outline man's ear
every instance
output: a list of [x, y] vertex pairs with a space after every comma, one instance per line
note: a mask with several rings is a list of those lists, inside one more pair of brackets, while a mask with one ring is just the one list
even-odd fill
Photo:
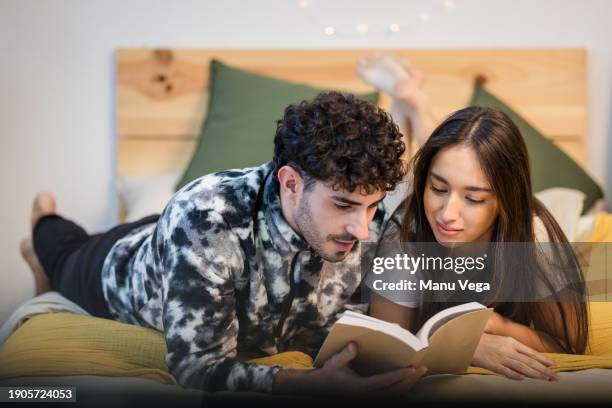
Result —
[[297, 196], [301, 193], [301, 189], [303, 185], [303, 180], [299, 173], [293, 168], [290, 166], [286, 165], [281, 167], [278, 171], [277, 175], [278, 179], [280, 185], [281, 195], [286, 197], [293, 203], [297, 202]]

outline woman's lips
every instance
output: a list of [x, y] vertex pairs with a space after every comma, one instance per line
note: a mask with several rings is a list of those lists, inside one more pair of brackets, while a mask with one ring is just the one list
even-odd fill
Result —
[[452, 237], [457, 235], [463, 230], [459, 229], [455, 229], [448, 227], [443, 224], [436, 222], [436, 225], [439, 232], [441, 234], [448, 237]]

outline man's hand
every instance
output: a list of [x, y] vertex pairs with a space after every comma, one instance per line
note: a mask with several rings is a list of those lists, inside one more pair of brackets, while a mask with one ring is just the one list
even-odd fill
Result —
[[273, 392], [278, 393], [283, 393], [329, 395], [357, 395], [364, 394], [371, 395], [383, 391], [392, 385], [401, 382], [399, 389], [393, 389], [394, 393], [403, 393], [409, 390], [426, 371], [425, 367], [412, 367], [400, 369], [368, 377], [362, 377], [347, 366], [357, 355], [357, 345], [351, 341], [345, 348], [327, 360], [321, 368], [307, 372], [287, 371], [279, 371], [276, 375]]
[[511, 379], [522, 380], [525, 376], [530, 378], [541, 379], [549, 381], [558, 381], [560, 376], [548, 368], [557, 365], [552, 359], [539, 353], [511, 337], [490, 334], [484, 333], [481, 338], [472, 361], [473, 365], [488, 369], [497, 373], [502, 374]]

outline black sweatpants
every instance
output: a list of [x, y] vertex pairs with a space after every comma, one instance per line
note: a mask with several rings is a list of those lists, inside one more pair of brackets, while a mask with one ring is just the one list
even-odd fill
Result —
[[135, 222], [121, 224], [103, 233], [88, 235], [84, 229], [75, 223], [55, 214], [42, 217], [36, 224], [33, 231], [33, 243], [34, 249], [49, 279], [51, 288], [77, 304], [94, 316], [106, 318], [112, 318], [103, 294], [101, 276], [102, 268], [106, 257], [113, 245], [132, 230], [143, 225], [156, 222], [160, 215], [152, 215]]

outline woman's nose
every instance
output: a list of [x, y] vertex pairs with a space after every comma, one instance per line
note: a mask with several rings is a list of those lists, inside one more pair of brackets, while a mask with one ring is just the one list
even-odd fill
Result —
[[456, 197], [450, 196], [442, 209], [441, 216], [441, 221], [447, 224], [457, 220], [461, 211], [461, 203], [460, 199]]

